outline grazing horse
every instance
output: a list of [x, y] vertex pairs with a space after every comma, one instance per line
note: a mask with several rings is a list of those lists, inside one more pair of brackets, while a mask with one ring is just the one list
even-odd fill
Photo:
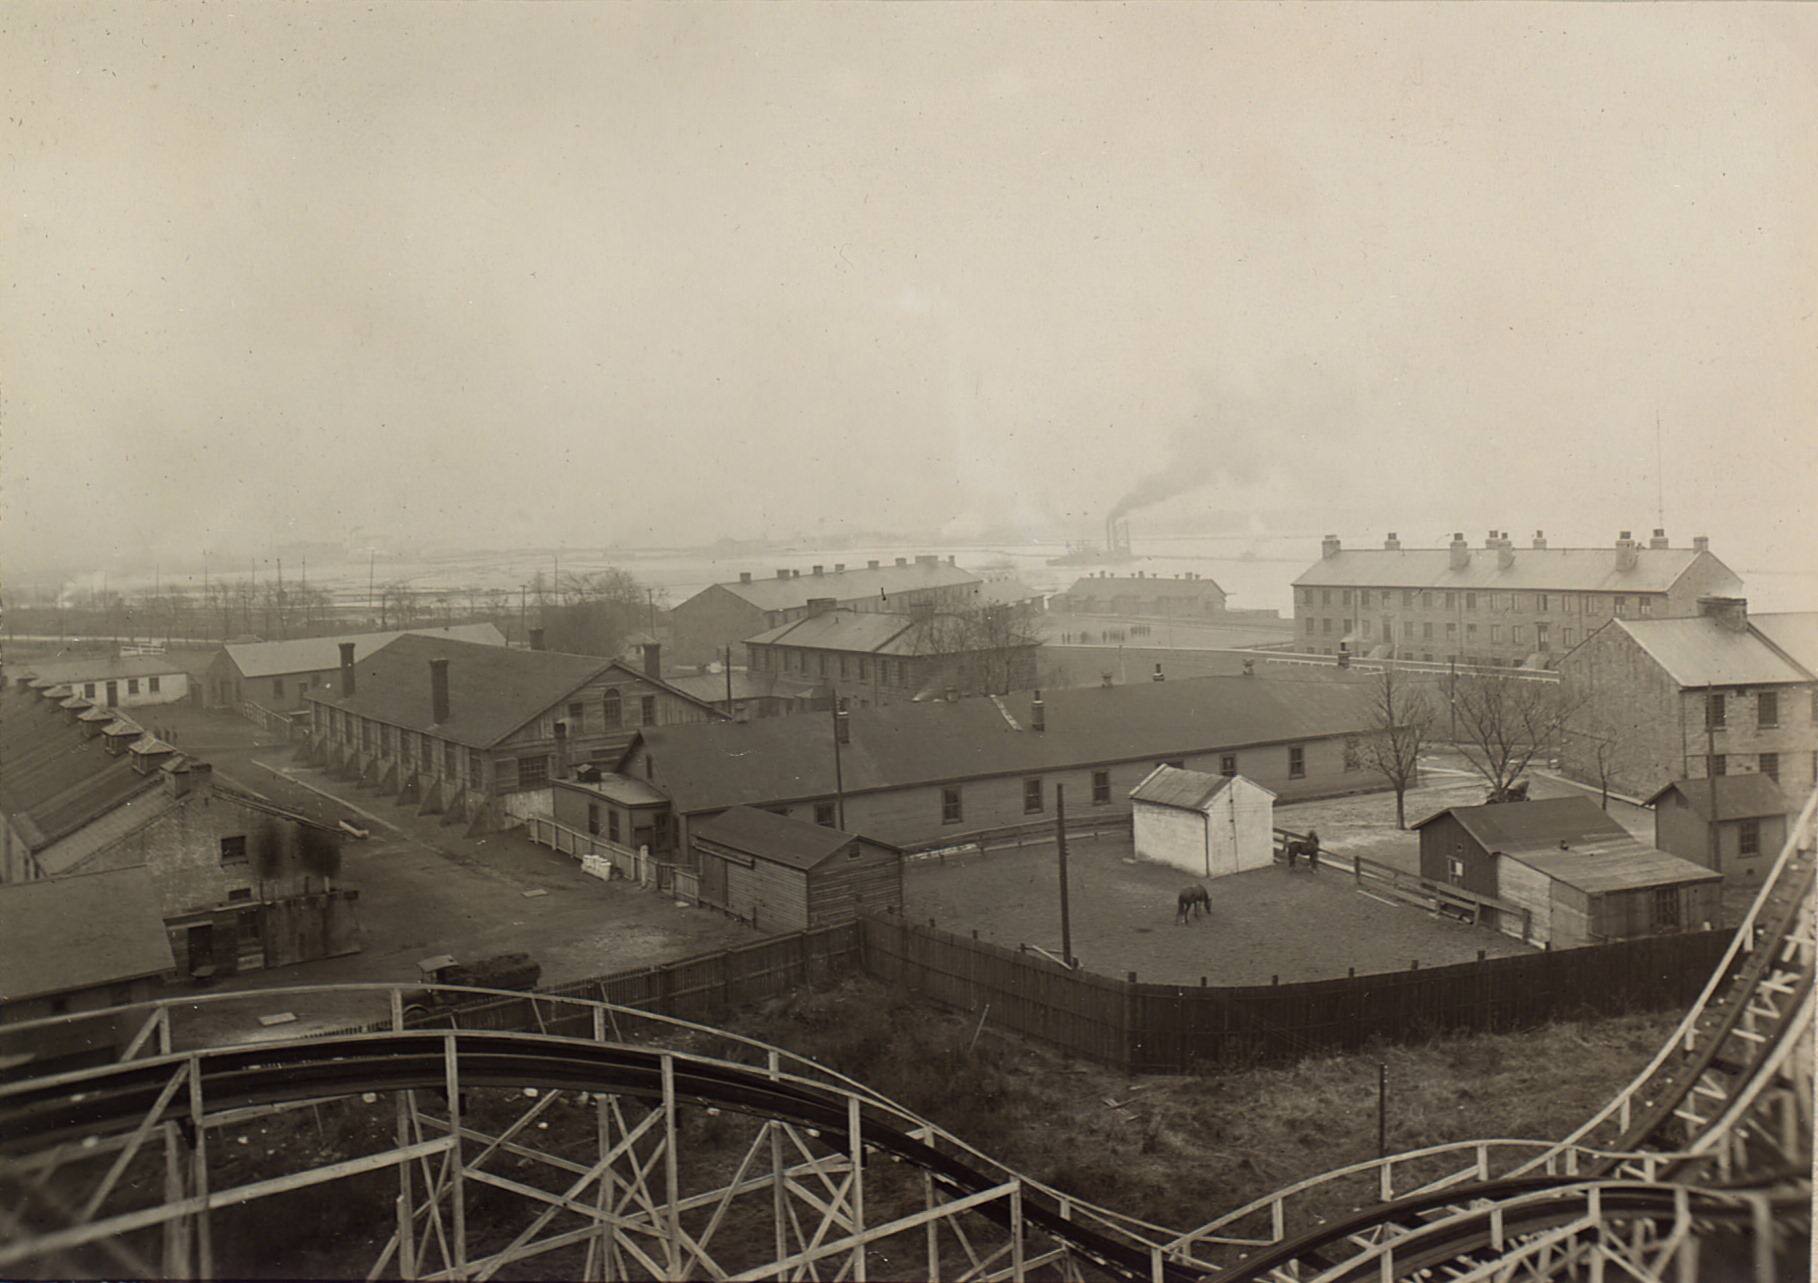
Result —
[[1177, 895], [1177, 924], [1187, 923], [1190, 915], [1210, 915], [1210, 898], [1208, 890], [1204, 885], [1196, 883], [1184, 888]]
[[1295, 869], [1298, 857], [1305, 855], [1308, 859], [1310, 868], [1316, 872], [1319, 864], [1320, 844], [1317, 830], [1311, 830], [1303, 837], [1289, 837], [1284, 844], [1284, 852], [1288, 869]]

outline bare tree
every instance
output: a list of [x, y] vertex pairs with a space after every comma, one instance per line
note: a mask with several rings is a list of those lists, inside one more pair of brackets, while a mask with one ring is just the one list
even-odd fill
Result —
[[614, 656], [622, 651], [628, 638], [645, 626], [652, 598], [629, 572], [611, 567], [594, 573], [565, 573], [557, 581], [545, 581], [540, 571], [529, 586], [549, 648], [575, 654]]
[[1457, 748], [1485, 781], [1493, 798], [1503, 798], [1536, 757], [1556, 749], [1578, 705], [1557, 681], [1497, 674], [1474, 674], [1455, 677], [1451, 684], [1451, 702], [1456, 721]]
[[422, 608], [417, 593], [404, 581], [394, 581], [382, 586], [380, 591], [381, 629], [393, 628], [406, 629], [416, 626], [421, 620]]
[[1033, 650], [1043, 642], [1032, 607], [1026, 603], [1012, 605], [994, 603], [934, 614], [918, 626], [910, 642], [914, 654], [944, 662], [947, 674], [956, 685], [976, 693], [1004, 694], [1033, 684], [1038, 675]]
[[1368, 768], [1385, 777], [1395, 794], [1397, 828], [1406, 829], [1405, 793], [1418, 776], [1420, 755], [1429, 741], [1435, 711], [1427, 688], [1400, 671], [1393, 663], [1386, 663], [1372, 689], [1371, 730], [1361, 746], [1361, 758]]

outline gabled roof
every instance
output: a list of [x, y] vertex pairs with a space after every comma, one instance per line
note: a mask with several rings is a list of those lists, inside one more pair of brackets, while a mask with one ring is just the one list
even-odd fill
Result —
[[1575, 795], [1501, 804], [1449, 807], [1414, 824], [1415, 830], [1449, 814], [1488, 852], [1501, 854], [1589, 893], [1719, 879], [1722, 875], [1642, 843], [1586, 796]]
[[1211, 578], [1163, 577], [1147, 575], [1142, 577], [1128, 576], [1089, 576], [1078, 578], [1068, 592], [1068, 596], [1102, 596], [1134, 593], [1152, 597], [1190, 599], [1225, 595], [1223, 589]]
[[18, 663], [16, 670], [21, 678], [37, 678], [49, 684], [76, 684], [134, 677], [178, 675], [186, 672], [182, 665], [165, 655], [66, 655], [40, 660], [28, 660]]
[[[1611, 548], [1515, 548], [1512, 563], [1504, 569], [1496, 549], [1471, 548], [1468, 566], [1460, 570], [1451, 569], [1449, 549], [1346, 549], [1319, 560], [1294, 580], [1295, 586], [1422, 588], [1462, 590], [1539, 590], [1629, 593], [1665, 593], [1701, 556], [1729, 573], [1712, 554], [1685, 548], [1638, 548], [1635, 567], [1627, 572], [1617, 569], [1617, 549]], [[1741, 589], [1741, 581], [1731, 574], [1729, 588], [1716, 584], [1709, 591], [1720, 593]]]
[[700, 839], [749, 855], [803, 870], [812, 869], [847, 847], [854, 839], [853, 835], [828, 827], [796, 820], [746, 806], [736, 806], [691, 828], [691, 839]]
[[245, 678], [257, 678], [336, 669], [340, 663], [340, 643], [354, 642], [356, 663], [400, 637], [409, 634], [500, 647], [505, 646], [505, 638], [493, 623], [470, 623], [440, 627], [340, 635], [267, 642], [230, 643], [223, 649]]
[[0, 693], [0, 807], [30, 851], [36, 852], [83, 827], [157, 784], [157, 777], [137, 773], [128, 757], [107, 754], [102, 740], [52, 702], [25, 689], [10, 686]]
[[1787, 612], [1779, 613], [1752, 614], [1749, 622], [1766, 640], [1809, 672], [1818, 674], [1818, 612]]
[[1606, 625], [1624, 631], [1682, 687], [1803, 683], [1813, 681], [1815, 677], [1787, 659], [1752, 629], [1734, 630], [1710, 615], [1679, 618], [1641, 620], [1617, 619]]
[[1446, 807], [1416, 822], [1411, 828], [1417, 830], [1445, 815], [1450, 815], [1487, 850], [1525, 849], [1539, 845], [1556, 847], [1561, 840], [1576, 846], [1597, 837], [1627, 836], [1627, 830], [1587, 797], [1575, 794], [1566, 797], [1533, 799], [1523, 802]]
[[[903, 614], [837, 609], [795, 620], [746, 639], [746, 645], [779, 645], [850, 653], [913, 657], [963, 653], [965, 648], [955, 649], [955, 643], [964, 640], [964, 629], [953, 628], [953, 616], [920, 619]], [[1029, 637], [1024, 646], [1041, 645], [1040, 637]]]
[[1229, 777], [1162, 765], [1150, 773], [1130, 794], [1131, 800], [1181, 809], [1197, 811], [1203, 810], [1231, 781]]
[[[1364, 732], [1373, 724], [1368, 683], [1209, 676], [1186, 680], [1045, 692], [1046, 732], [1031, 731], [1030, 693], [853, 710], [849, 716], [850, 743], [842, 747], [843, 784], [848, 793], [1187, 754]], [[834, 795], [831, 727], [822, 719], [766, 718], [749, 721], [644, 728], [628, 747], [620, 769], [644, 747], [654, 759], [654, 781], [681, 814]]]
[[1615, 891], [1636, 890], [1650, 887], [1722, 880], [1719, 873], [1629, 838], [1626, 844], [1599, 851], [1563, 850], [1504, 853], [1508, 856], [1552, 878], [1592, 894]]
[[814, 575], [793, 575], [788, 578], [754, 578], [751, 583], [732, 582], [713, 585], [767, 612], [803, 608], [810, 598], [829, 597], [842, 602], [875, 599], [881, 595], [886, 599], [897, 593], [959, 586], [980, 582], [978, 574], [944, 562], [931, 563], [910, 563], [903, 566], [887, 565]]
[[646, 782], [630, 776], [610, 772], [604, 773], [596, 780], [573, 779], [552, 781], [555, 787], [594, 795], [621, 805], [631, 807], [667, 804], [668, 799]]
[[[731, 675], [732, 699], [736, 701], [757, 698], [773, 698], [791, 700], [803, 698], [813, 689], [814, 683], [788, 679], [782, 674], [735, 669]], [[709, 703], [724, 703], [728, 684], [726, 674], [722, 672], [672, 676], [665, 679], [671, 687], [695, 699]]]
[[[422, 731], [471, 747], [487, 749], [554, 706], [582, 685], [615, 668], [631, 682], [650, 688], [666, 690], [697, 704], [702, 702], [621, 662], [600, 657], [482, 645], [434, 635], [403, 634], [356, 664], [356, 693], [350, 696], [328, 691], [309, 691], [308, 700], [409, 730]], [[449, 718], [441, 724], [433, 721], [428, 660], [449, 659]]]
[[[1647, 805], [1654, 806], [1669, 793], [1678, 792], [1702, 819], [1722, 821], [1744, 818], [1757, 818], [1789, 814], [1794, 809], [1772, 779], [1758, 773], [1719, 776], [1716, 780], [1692, 779], [1673, 781], [1645, 800]], [[1717, 785], [1713, 805], [1713, 783]]]
[[75, 991], [160, 975], [175, 969], [156, 891], [144, 865], [97, 873], [0, 885], [0, 1003]]

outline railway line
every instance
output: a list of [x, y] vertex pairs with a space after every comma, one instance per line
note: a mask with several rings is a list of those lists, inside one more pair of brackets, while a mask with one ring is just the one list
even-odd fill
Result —
[[[408, 1027], [399, 986], [339, 986], [387, 996], [391, 1029], [228, 1046], [175, 1047], [169, 1003], [7, 1027], [1, 1039], [100, 1018], [138, 1022], [120, 1060], [108, 1065], [0, 1085], [0, 1191], [0, 1271], [10, 1276], [105, 1271], [207, 1276], [214, 1272], [213, 1217], [317, 1185], [380, 1173], [396, 1177], [393, 1228], [369, 1274], [482, 1279], [569, 1250], [584, 1278], [1098, 1278], [1163, 1281], [1548, 1278], [1620, 1268], [1642, 1278], [1695, 1276], [1716, 1261], [1726, 1277], [1781, 1278], [1810, 1262], [1815, 797], [1806, 803], [1763, 888], [1703, 993], [1650, 1063], [1585, 1124], [1557, 1142], [1488, 1138], [1357, 1163], [1261, 1197], [1186, 1234], [1084, 1202], [1013, 1171], [860, 1084], [779, 1049], [720, 1030], [585, 999], [459, 989], [451, 997], [516, 999], [537, 1031]], [[234, 1129], [271, 1114], [330, 1100], [390, 1098], [390, 1144], [371, 1153], [295, 1161], [283, 1174], [225, 1182], [220, 1158]], [[559, 1101], [578, 1106], [592, 1145], [582, 1156], [540, 1140]], [[522, 1208], [511, 1230], [467, 1214], [479, 1191]], [[1319, 1219], [1336, 1192], [1355, 1193], [1355, 1213]], [[482, 1125], [474, 1100], [514, 1101]]]

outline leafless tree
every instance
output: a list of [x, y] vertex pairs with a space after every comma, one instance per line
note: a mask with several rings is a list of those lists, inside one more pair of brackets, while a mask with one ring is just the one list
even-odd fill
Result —
[[593, 573], [564, 573], [559, 580], [545, 580], [539, 571], [530, 586], [531, 599], [536, 605], [549, 648], [570, 653], [609, 656], [620, 654], [629, 638], [645, 626], [653, 598], [628, 571], [612, 567]]
[[1405, 793], [1418, 777], [1420, 755], [1428, 743], [1434, 719], [1433, 701], [1427, 688], [1392, 664], [1385, 664], [1372, 689], [1371, 730], [1360, 747], [1362, 763], [1386, 779], [1395, 795], [1397, 827], [1406, 829]]
[[395, 628], [406, 629], [416, 626], [422, 618], [422, 604], [416, 591], [402, 580], [383, 585], [380, 591], [381, 629]]
[[964, 689], [978, 693], [1003, 694], [1035, 680], [1035, 669], [1026, 661], [1042, 640], [1033, 609], [1029, 604], [993, 604], [935, 613], [917, 627], [910, 641], [916, 655], [944, 661], [952, 680]]
[[1579, 705], [1557, 681], [1498, 674], [1472, 674], [1455, 677], [1449, 685], [1458, 749], [1488, 785], [1492, 797], [1502, 798], [1535, 758], [1556, 750]]

